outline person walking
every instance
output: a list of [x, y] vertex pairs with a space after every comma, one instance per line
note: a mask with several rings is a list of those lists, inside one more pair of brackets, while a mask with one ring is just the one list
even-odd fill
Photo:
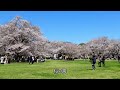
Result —
[[29, 56], [28, 59], [30, 65], [32, 62], [32, 56]]
[[8, 60], [8, 64], [10, 64], [11, 60], [11, 56], [8, 52], [7, 58]]
[[118, 62], [120, 63], [120, 53], [117, 58], [118, 58]]
[[96, 61], [96, 57], [93, 53], [92, 60], [92, 69], [95, 70], [96, 68], [95, 67]]
[[99, 56], [98, 66], [101, 67], [102, 57], [103, 56]]
[[103, 55], [102, 60], [102, 64], [104, 68], [105, 65], [105, 56]]

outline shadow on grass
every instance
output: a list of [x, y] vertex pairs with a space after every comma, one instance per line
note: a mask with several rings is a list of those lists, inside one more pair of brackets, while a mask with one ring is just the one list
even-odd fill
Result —
[[94, 70], [92, 69], [86, 69], [89, 70]]

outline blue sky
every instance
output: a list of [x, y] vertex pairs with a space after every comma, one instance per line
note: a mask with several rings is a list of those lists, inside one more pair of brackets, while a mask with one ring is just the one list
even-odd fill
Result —
[[76, 43], [78, 44], [83, 42], [84, 44], [92, 39], [104, 36], [106, 36], [111, 39], [120, 39], [120, 32], [119, 34], [120, 26], [120, 11], [0, 11], [0, 24], [5, 24], [16, 16], [20, 16], [29, 21], [34, 25], [39, 26], [41, 30], [45, 37], [46, 37], [51, 41], [66, 41]]

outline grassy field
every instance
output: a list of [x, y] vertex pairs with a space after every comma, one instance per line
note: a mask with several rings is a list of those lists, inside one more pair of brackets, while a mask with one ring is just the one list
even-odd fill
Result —
[[[106, 66], [104, 67], [98, 67], [98, 64], [96, 64], [96, 70], [92, 70], [91, 67], [91, 63], [87, 60], [77, 60], [73, 61], [55, 60], [47, 60], [46, 62], [36, 63], [30, 65], [27, 63], [18, 63], [4, 64], [0, 64], [0, 79], [120, 79], [120, 63], [119, 63], [115, 60], [110, 60], [106, 61]], [[57, 70], [58, 68], [59, 72], [54, 72], [54, 70]], [[62, 70], [65, 69], [66, 73], [63, 73]], [[61, 73], [60, 71], [61, 69]]]

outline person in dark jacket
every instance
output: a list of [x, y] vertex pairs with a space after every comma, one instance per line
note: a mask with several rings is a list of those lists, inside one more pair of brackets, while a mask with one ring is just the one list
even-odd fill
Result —
[[96, 60], [96, 56], [94, 54], [92, 57], [92, 69], [95, 70], [96, 68], [95, 69]]
[[118, 61], [120, 64], [120, 55], [118, 55]]
[[10, 64], [11, 60], [11, 56], [8, 52], [7, 59], [8, 57], [8, 64]]
[[102, 65], [105, 66], [105, 56], [103, 56], [102, 59]]
[[32, 63], [33, 64], [32, 60], [32, 56], [29, 56], [28, 59], [30, 65]]

